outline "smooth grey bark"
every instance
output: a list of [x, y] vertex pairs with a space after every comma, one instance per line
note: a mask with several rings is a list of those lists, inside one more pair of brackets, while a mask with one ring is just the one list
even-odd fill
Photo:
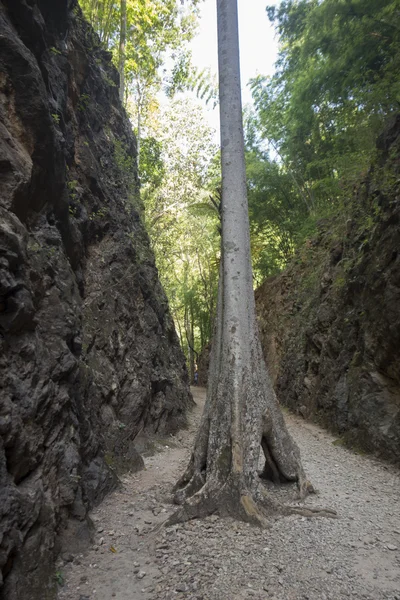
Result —
[[120, 82], [119, 95], [122, 103], [124, 104], [125, 98], [125, 68], [126, 46], [127, 22], [127, 0], [121, 0], [121, 21], [120, 32], [119, 55], [119, 66]]
[[175, 501], [183, 506], [167, 522], [172, 523], [217, 512], [222, 515], [230, 515], [263, 525], [270, 511], [312, 513], [312, 510], [278, 506], [272, 502], [260, 480], [258, 469], [261, 448], [264, 452], [265, 464], [263, 475], [275, 481], [297, 481], [302, 498], [313, 489], [303, 470], [298, 449], [288, 432], [266, 369], [258, 334], [253, 287], [244, 152], [239, 57], [237, 0], [217, 0], [222, 172], [222, 251], [215, 336], [211, 354], [206, 404], [190, 461], [186, 471], [175, 488]]
[[190, 300], [188, 305], [185, 305], [184, 317], [185, 331], [187, 346], [189, 369], [190, 382], [192, 385], [194, 381], [195, 363], [194, 336], [193, 311], [192, 300]]
[[140, 162], [141, 142], [141, 129], [142, 129], [141, 125], [142, 117], [141, 112], [141, 108], [138, 108], [137, 129], [137, 168], [139, 173], [140, 166]]

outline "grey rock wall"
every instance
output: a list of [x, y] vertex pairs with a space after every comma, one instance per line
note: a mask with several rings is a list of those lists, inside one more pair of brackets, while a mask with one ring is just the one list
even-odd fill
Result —
[[135, 143], [129, 122], [118, 100], [118, 77], [109, 54], [102, 50], [74, 0], [0, 0], [0, 584], [0, 596], [8, 600], [45, 600], [55, 597], [54, 558], [66, 542], [83, 548], [90, 537], [90, 524], [86, 517], [88, 509], [116, 485], [117, 469], [137, 469], [142, 465], [133, 442], [139, 431], [167, 433], [185, 424], [185, 411], [191, 404], [186, 368], [141, 219], [135, 164]]
[[353, 200], [353, 216], [344, 223], [342, 216], [320, 223], [320, 234], [308, 243], [285, 272], [266, 281], [256, 293], [257, 306], [264, 350], [280, 401], [305, 417], [318, 421], [343, 437], [343, 441], [362, 450], [375, 453], [398, 464], [400, 459], [400, 182], [400, 118], [396, 118], [378, 141], [377, 160], [363, 182], [357, 187]]

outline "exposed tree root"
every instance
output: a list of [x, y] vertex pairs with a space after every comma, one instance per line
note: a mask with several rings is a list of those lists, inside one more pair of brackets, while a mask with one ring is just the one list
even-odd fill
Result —
[[265, 502], [261, 503], [254, 499], [250, 494], [244, 493], [235, 507], [230, 503], [229, 509], [219, 504], [216, 499], [207, 498], [205, 501], [203, 494], [196, 498], [192, 498], [187, 501], [164, 522], [164, 526], [168, 527], [175, 524], [182, 523], [195, 519], [200, 519], [214, 514], [218, 514], [223, 517], [229, 516], [264, 528], [269, 527], [269, 518], [273, 516], [284, 516], [297, 515], [307, 517], [314, 517], [337, 518], [337, 513], [333, 510], [325, 508], [318, 508], [290, 506], [272, 502], [268, 502], [268, 510], [265, 506]]
[[307, 478], [302, 468], [301, 470], [298, 477], [297, 484], [299, 492], [299, 498], [300, 500], [304, 500], [308, 495], [316, 493], [314, 488], [310, 481]]
[[263, 436], [261, 444], [264, 454], [265, 459], [265, 463], [264, 468], [260, 476], [262, 479], [271, 480], [276, 484], [280, 483], [282, 479], [281, 474], [278, 467], [272, 457], [267, 441]]
[[204, 486], [205, 482], [205, 478], [203, 474], [197, 471], [196, 471], [190, 479], [182, 487], [179, 482], [175, 487], [174, 502], [179, 505], [183, 505], [188, 498], [195, 496], [198, 491]]
[[184, 502], [185, 503], [165, 521], [164, 525], [169, 526], [174, 524], [181, 523], [198, 518], [202, 518], [214, 514], [218, 514], [223, 517], [229, 516], [264, 528], [268, 526], [268, 514], [264, 507], [257, 503], [251, 495], [246, 492], [231, 494], [228, 495], [224, 490], [211, 493], [207, 492], [207, 484], [202, 490]]
[[325, 508], [299, 507], [282, 505], [281, 510], [281, 515], [287, 516], [295, 514], [307, 517], [316, 517], [337, 518], [338, 516], [336, 511], [332, 509]]
[[[188, 467], [174, 488], [174, 502], [181, 507], [168, 518], [165, 524], [167, 526], [218, 513], [221, 517], [230, 516], [266, 528], [270, 517], [280, 515], [286, 516], [295, 514], [307, 517], [315, 516], [328, 517], [337, 517], [336, 512], [331, 509], [284, 505], [275, 500], [255, 477], [251, 493], [241, 473], [228, 470], [223, 481], [207, 472], [207, 456], [209, 437], [209, 421], [206, 410], [202, 420], [206, 425], [205, 429], [200, 428]], [[260, 478], [272, 480], [275, 484], [291, 481], [296, 482], [299, 490], [299, 500], [303, 500], [309, 494], [316, 492], [307, 478], [301, 463], [299, 450], [291, 438], [286, 433], [286, 429], [282, 427], [279, 432], [285, 445], [283, 451], [276, 442], [271, 444], [271, 428], [265, 429], [261, 441], [261, 445], [265, 459], [265, 465]], [[231, 453], [235, 457], [235, 449], [231, 439]]]
[[337, 513], [333, 509], [325, 508], [317, 508], [302, 506], [293, 506], [279, 503], [272, 499], [266, 490], [260, 489], [257, 495], [261, 503], [270, 514], [275, 514], [285, 516], [296, 514], [307, 517], [318, 516], [324, 517], [337, 518]]
[[[181, 507], [177, 510], [166, 520], [165, 525], [167, 526], [188, 521], [197, 518], [203, 518], [211, 515], [217, 512], [218, 506], [218, 494], [209, 495], [207, 489], [208, 487], [206, 483], [199, 492], [185, 499]], [[186, 490], [191, 490], [191, 482], [186, 489], [178, 491], [177, 494], [181, 493], [183, 495], [175, 496], [175, 500], [182, 498]]]
[[[270, 516], [280, 516], [298, 515], [306, 517], [320, 517], [337, 518], [337, 513], [332, 509], [284, 505], [274, 500], [260, 485], [253, 495], [236, 483], [232, 484], [232, 479], [226, 482], [220, 490], [216, 489], [205, 483], [200, 490], [193, 494], [192, 490], [205, 478], [197, 472], [183, 489], [177, 490], [175, 497], [175, 502], [181, 504], [180, 508], [176, 511], [165, 521], [164, 527], [215, 514], [225, 517], [229, 516], [264, 528], [268, 527]], [[306, 480], [304, 484], [304, 489], [308, 489], [312, 485]]]

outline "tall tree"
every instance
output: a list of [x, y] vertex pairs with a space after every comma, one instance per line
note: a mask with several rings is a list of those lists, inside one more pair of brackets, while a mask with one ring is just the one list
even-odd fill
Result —
[[[217, 512], [241, 518], [264, 525], [267, 514], [276, 507], [259, 481], [258, 466], [261, 446], [265, 456], [264, 475], [276, 480], [297, 481], [302, 498], [312, 489], [303, 470], [298, 449], [288, 432], [267, 372], [258, 335], [252, 279], [249, 225], [246, 186], [239, 60], [237, 0], [217, 0], [222, 170], [222, 250], [216, 332], [212, 350], [206, 403], [200, 427], [188, 468], [176, 486], [175, 500], [183, 506], [171, 517], [170, 522], [194, 518]], [[280, 508], [298, 512], [303, 509]]]
[[215, 173], [214, 158], [218, 149], [214, 142], [214, 131], [208, 126], [199, 103], [186, 98], [185, 100], [174, 100], [154, 111], [146, 132], [152, 136], [143, 139], [141, 167], [142, 195], [145, 208], [146, 225], [151, 239], [161, 280], [168, 297], [170, 306], [192, 374], [197, 353], [210, 341], [215, 310], [220, 247], [218, 229], [218, 212], [211, 201]]
[[127, 20], [127, 5], [126, 0], [121, 0], [121, 4], [120, 8], [121, 12], [120, 40], [119, 47], [119, 63], [120, 85], [119, 93], [120, 97], [122, 103], [124, 103], [125, 91], [125, 70], [126, 48]]
[[183, 82], [189, 77], [189, 52], [186, 44], [193, 36], [197, 26], [198, 8], [198, 0], [78, 0], [85, 15], [97, 32], [103, 45], [113, 53], [115, 63], [120, 73], [120, 96], [122, 101], [128, 100], [127, 107], [136, 120], [138, 144], [138, 163], [140, 158], [141, 132], [151, 105], [163, 85], [170, 93], [183, 86]]

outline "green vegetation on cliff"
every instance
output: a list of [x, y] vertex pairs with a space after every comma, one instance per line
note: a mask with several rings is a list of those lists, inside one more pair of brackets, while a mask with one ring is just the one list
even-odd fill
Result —
[[333, 0], [286, 0], [277, 8], [268, 8], [268, 13], [279, 34], [280, 51], [275, 74], [270, 78], [260, 76], [251, 83], [256, 110], [249, 120], [248, 153], [248, 169], [253, 226], [258, 235], [257, 257], [263, 276], [279, 269], [291, 253], [312, 233], [319, 218], [345, 211], [350, 218], [352, 209], [347, 203], [359, 178], [366, 172], [374, 156], [376, 139], [386, 121], [399, 110], [400, 90], [398, 71], [400, 52], [399, 4], [392, 0], [350, 0], [344, 3]]
[[286, 270], [276, 277], [268, 279], [257, 291], [258, 311], [265, 355], [281, 402], [307, 418], [317, 420], [340, 435], [340, 440], [365, 451], [372, 451], [397, 462], [400, 455], [400, 355], [400, 258], [398, 252], [400, 241], [399, 167], [400, 145], [400, 120], [397, 116], [379, 138], [377, 151], [379, 158], [354, 190], [352, 218], [344, 221], [342, 215], [319, 221], [317, 234], [298, 251]]

